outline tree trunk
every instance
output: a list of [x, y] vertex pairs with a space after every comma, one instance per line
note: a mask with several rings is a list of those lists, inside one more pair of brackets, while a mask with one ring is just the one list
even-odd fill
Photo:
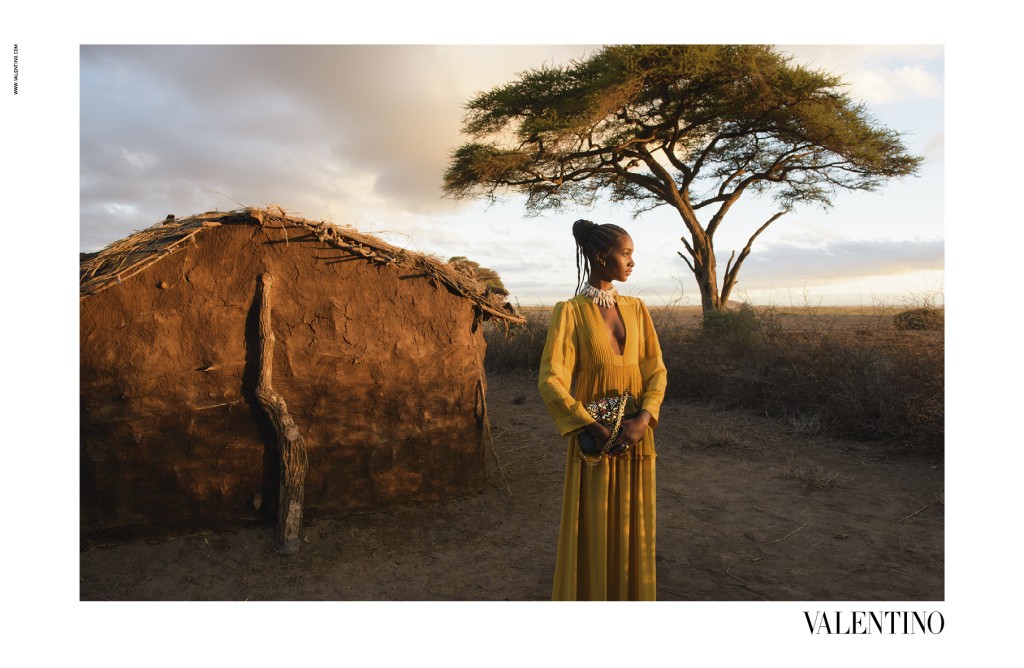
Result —
[[693, 243], [694, 255], [692, 268], [701, 296], [703, 314], [724, 308], [718, 289], [717, 269], [712, 239], [706, 236], [700, 240], [695, 238]]
[[280, 484], [278, 524], [279, 552], [286, 555], [298, 554], [301, 545], [300, 536], [304, 497], [304, 485], [308, 461], [303, 438], [288, 411], [285, 401], [272, 387], [273, 353], [275, 338], [271, 325], [271, 298], [272, 276], [265, 272], [259, 278], [259, 333], [258, 378], [256, 389], [257, 400], [270, 419], [277, 437], [280, 455]]
[[701, 302], [703, 313], [707, 313], [716, 310], [720, 310], [724, 307], [720, 299], [717, 287], [717, 280], [714, 269], [703, 271], [698, 267], [695, 275], [701, 295]]

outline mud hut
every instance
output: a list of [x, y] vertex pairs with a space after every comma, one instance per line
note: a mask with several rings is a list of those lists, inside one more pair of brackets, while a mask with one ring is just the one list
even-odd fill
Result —
[[393, 246], [350, 228], [292, 217], [280, 209], [245, 209], [166, 220], [80, 259], [81, 524], [83, 536], [164, 535], [203, 528], [224, 528], [284, 518], [289, 503], [310, 516], [335, 515], [401, 503], [448, 498], [474, 492], [484, 483], [488, 434], [482, 322], [489, 318], [521, 322], [501, 292], [486, 287], [463, 268]]

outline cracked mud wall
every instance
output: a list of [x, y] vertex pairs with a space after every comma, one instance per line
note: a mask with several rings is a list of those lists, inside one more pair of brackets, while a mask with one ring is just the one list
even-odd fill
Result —
[[410, 269], [376, 265], [320, 243], [306, 230], [227, 225], [201, 233], [193, 243], [128, 280], [83, 300], [81, 312], [81, 515], [83, 535], [169, 533], [274, 520], [278, 469], [275, 438], [255, 402], [255, 298], [257, 275], [270, 270], [275, 280], [273, 326], [277, 340], [272, 381], [306, 440], [309, 462], [305, 496], [307, 517], [457, 496], [478, 490], [484, 482], [484, 407], [477, 394], [487, 389], [483, 369], [484, 341], [471, 303]]

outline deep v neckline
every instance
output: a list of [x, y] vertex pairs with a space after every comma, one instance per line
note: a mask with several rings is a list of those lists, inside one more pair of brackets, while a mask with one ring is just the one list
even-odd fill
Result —
[[623, 338], [621, 344], [616, 338], [615, 342], [620, 348], [620, 352], [616, 353], [612, 343], [614, 336], [614, 332], [605, 320], [602, 314], [600, 307], [590, 299], [590, 303], [595, 311], [595, 315], [598, 323], [604, 332], [604, 337], [602, 337], [606, 344], [611, 355], [615, 357], [623, 357], [627, 349], [629, 340], [629, 328], [619, 304], [615, 304], [614, 307], [623, 326]]

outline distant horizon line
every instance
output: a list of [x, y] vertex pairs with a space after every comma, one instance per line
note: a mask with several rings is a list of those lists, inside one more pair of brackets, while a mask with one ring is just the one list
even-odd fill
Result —
[[[888, 308], [911, 308], [919, 306], [944, 307], [944, 294], [941, 289], [929, 292], [916, 294], [878, 293], [862, 295], [857, 298], [844, 299], [840, 296], [824, 294], [819, 296], [812, 293], [790, 294], [789, 304], [777, 299], [730, 298], [726, 304], [730, 307], [738, 307], [744, 303], [756, 307], [772, 307], [788, 309], [841, 308], [881, 309]], [[629, 294], [623, 290], [622, 294], [642, 299], [646, 305], [652, 308], [665, 308], [672, 307], [701, 309], [700, 295], [693, 297], [682, 295], [667, 298], [653, 290], [645, 290], [637, 294]], [[514, 305], [527, 308], [553, 307], [556, 303], [570, 299], [574, 296], [568, 294], [547, 299], [538, 294], [522, 300], [513, 293], [507, 298]]]

